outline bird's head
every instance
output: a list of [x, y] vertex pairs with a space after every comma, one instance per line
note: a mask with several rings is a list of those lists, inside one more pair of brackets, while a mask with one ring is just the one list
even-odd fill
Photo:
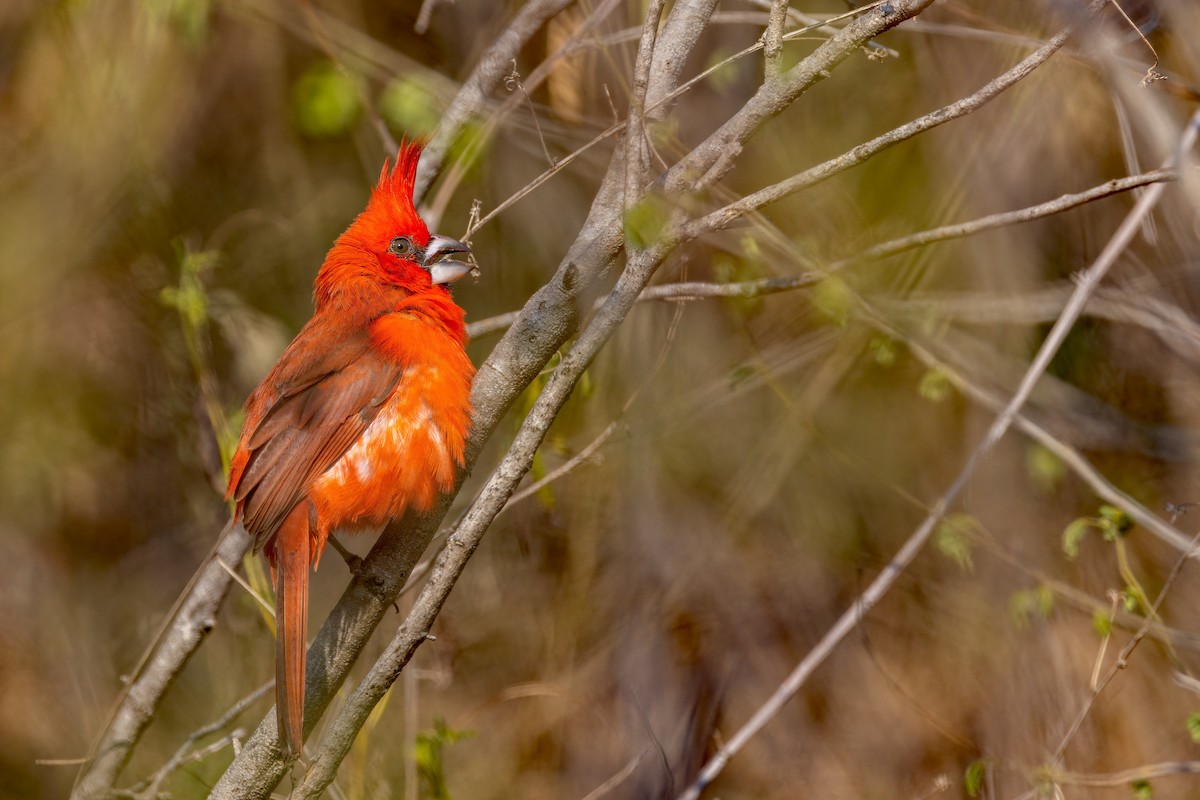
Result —
[[387, 287], [399, 287], [413, 293], [425, 292], [454, 282], [472, 271], [475, 267], [453, 257], [471, 252], [467, 245], [449, 237], [429, 233], [427, 226], [417, 213], [413, 200], [414, 181], [421, 150], [420, 143], [402, 141], [394, 165], [385, 164], [366, 208], [337, 240], [317, 277], [316, 296], [319, 303], [354, 286], [364, 290], [363, 281]]

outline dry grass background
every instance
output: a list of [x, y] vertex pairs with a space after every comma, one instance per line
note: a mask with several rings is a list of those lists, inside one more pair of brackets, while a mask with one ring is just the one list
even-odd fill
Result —
[[[954, 389], [908, 345], [921, 344], [984, 388], [1010, 393], [1057, 311], [1037, 311], [1095, 257], [1134, 201], [1124, 194], [1057, 216], [854, 266], [838, 280], [762, 298], [639, 305], [552, 428], [535, 473], [546, 474], [619, 421], [597, 455], [497, 520], [433, 632], [343, 765], [330, 797], [580, 798], [629, 767], [609, 797], [673, 797], [882, 569], [962, 466], [995, 414]], [[5, 412], [0, 424], [0, 796], [47, 799], [68, 793], [76, 767], [34, 763], [83, 755], [121, 684], [223, 523], [218, 456], [202, 386], [236, 430], [238, 405], [309, 313], [309, 285], [326, 247], [358, 210], [386, 152], [364, 104], [401, 133], [422, 135], [518, 4], [467, 0], [435, 5], [426, 34], [414, 33], [419, 4], [256, 0], [9, 0], [0, 7], [0, 358]], [[1080, 778], [1200, 758], [1187, 724], [1200, 699], [1173, 678], [1198, 665], [1200, 576], [1187, 565], [1160, 609], [1173, 647], [1148, 638], [1099, 699], [1055, 772], [1049, 758], [1087, 698], [1109, 593], [1126, 589], [1114, 544], [1091, 535], [1075, 560], [1062, 551], [1062, 530], [1103, 502], [1064, 462], [1014, 430], [983, 465], [954, 509], [975, 520], [965, 535], [939, 539], [969, 549], [969, 564], [930, 547], [779, 716], [731, 764], [709, 796], [895, 798], [966, 795], [969, 764], [983, 768], [983, 797], [1013, 797], [1057, 779], [1068, 797], [1131, 797], [1135, 775], [1090, 788]], [[1129, 153], [1153, 168], [1196, 104], [1168, 89], [1200, 81], [1200, 7], [1186, 0], [1121, 4], [1146, 29], [1172, 84], [1138, 85], [1153, 56], [1109, 7], [1101, 35], [1085, 37], [994, 103], [764, 211], [789, 241], [786, 255], [747, 224], [706, 239], [669, 260], [657, 280], [727, 281], [796, 274], [914, 231], [1041, 202], [1128, 173]], [[1149, 323], [1092, 314], [1079, 323], [1031, 400], [1030, 414], [1148, 509], [1200, 500], [1195, 475], [1200, 398], [1195, 327], [1199, 231], [1192, 187], [1175, 186], [1106, 282], [1118, 309], [1154, 301]], [[947, 0], [882, 40], [899, 58], [854, 57], [756, 135], [724, 187], [739, 195], [780, 179], [980, 87], [1063, 24], [1054, 3]], [[568, 60], [499, 130], [446, 203], [438, 230], [461, 234], [474, 199], [487, 211], [596, 133], [626, 108], [635, 42], [615, 35]], [[473, 235], [483, 277], [454, 291], [473, 321], [517, 308], [551, 275], [582, 222], [612, 145], [577, 162]], [[274, 641], [253, 599], [235, 588], [211, 637], [179, 679], [125, 775], [128, 784], [156, 770], [183, 740], [272, 675]], [[668, 162], [710, 133], [762, 80], [759, 55], [728, 65], [688, 93], [655, 141]], [[766, 19], [761, 7], [731, 1], [705, 33], [685, 76], [755, 42]], [[1154, 596], [1180, 553], [1137, 527], [1124, 540], [1131, 574]], [[185, 253], [211, 253], [192, 295], [204, 374], [164, 289], [178, 286]], [[227, 747], [176, 772], [162, 788], [177, 797], [203, 797], [232, 756]], [[526, 76], [585, 18], [574, 8], [532, 40], [515, 67]], [[318, 622], [346, 584], [346, 568], [330, 554], [315, 578], [312, 615]], [[1177, 774], [1150, 780], [1154, 798], [1197, 797], [1200, 777]], [[470, 497], [515, 429], [521, 407], [497, 434], [462, 496]], [[621, 3], [599, 29], [606, 36], [641, 25], [641, 3]], [[910, 342], [884, 334], [852, 296], [861, 297]], [[441, 721], [454, 732], [436, 760], [427, 745]], [[1107, 648], [1108, 664], [1144, 610], [1137, 610]], [[812, 14], [845, 11], [835, 1], [792, 4]], [[250, 729], [270, 705], [268, 695], [236, 723]], [[784, 48], [790, 64], [817, 44], [807, 39]], [[481, 336], [470, 348], [478, 364], [495, 339]]]

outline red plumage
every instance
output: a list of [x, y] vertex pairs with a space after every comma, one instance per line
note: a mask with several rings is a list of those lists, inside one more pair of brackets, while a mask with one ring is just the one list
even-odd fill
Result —
[[452, 490], [470, 425], [469, 388], [475, 370], [466, 355], [464, 315], [444, 285], [466, 274], [471, 267], [443, 256], [467, 251], [465, 245], [445, 237], [431, 236], [413, 206], [412, 189], [421, 147], [402, 143], [393, 169], [386, 162], [366, 208], [334, 243], [315, 280], [315, 313], [246, 402], [244, 427], [232, 461], [227, 497], [236, 500], [236, 515], [270, 561], [275, 577], [278, 638], [276, 696], [281, 742], [297, 755], [302, 744], [308, 578], [333, 530], [374, 529], [412, 509], [427, 511], [440, 494]]

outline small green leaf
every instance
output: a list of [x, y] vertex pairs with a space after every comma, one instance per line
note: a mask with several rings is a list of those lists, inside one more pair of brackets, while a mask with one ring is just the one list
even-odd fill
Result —
[[[714, 279], [720, 283], [739, 283], [756, 280], [764, 276], [761, 260], [746, 258], [737, 258], [721, 252], [713, 257], [712, 267]], [[736, 317], [747, 318], [756, 315], [765, 305], [765, 299], [760, 296], [733, 296], [722, 298], [724, 304]]]
[[1040, 585], [1031, 589], [1019, 590], [1011, 595], [1009, 604], [1010, 616], [1015, 626], [1019, 629], [1027, 628], [1034, 618], [1042, 620], [1048, 619], [1053, 610], [1054, 600], [1052, 591], [1048, 586]]
[[1102, 637], [1107, 637], [1111, 635], [1112, 629], [1113, 619], [1108, 611], [1101, 609], [1097, 609], [1093, 612], [1092, 619], [1092, 625], [1094, 630]]
[[729, 375], [730, 388], [734, 388], [743, 382], [755, 376], [759, 372], [753, 364], [742, 364], [733, 368]]
[[737, 82], [739, 74], [737, 66], [733, 63], [721, 64], [735, 54], [726, 48], [718, 48], [711, 55], [706, 66], [706, 70], [717, 67], [706, 79], [713, 91], [719, 94], [723, 94]]
[[1094, 519], [1085, 517], [1074, 520], [1067, 526], [1063, 533], [1062, 546], [1064, 552], [1069, 559], [1075, 559], [1079, 554], [1082, 541], [1088, 530], [1096, 524]]
[[1190, 737], [1194, 743], [1200, 744], [1200, 712], [1193, 712], [1187, 717], [1185, 725]]
[[972, 536], [978, 528], [978, 522], [966, 513], [954, 513], [946, 516], [938, 526], [935, 536], [935, 544], [941, 553], [954, 561], [964, 571], [969, 572], [973, 570], [972, 551]]
[[985, 776], [985, 762], [981, 760], [977, 760], [970, 763], [966, 768], [964, 775], [964, 790], [968, 796], [973, 798], [979, 796], [982, 789]]
[[1122, 593], [1122, 605], [1125, 610], [1130, 613], [1137, 613], [1141, 606], [1139, 599], [1139, 593], [1136, 587], [1126, 585]]
[[388, 82], [379, 97], [378, 106], [380, 115], [389, 126], [417, 138], [423, 139], [431, 136], [440, 121], [442, 106], [433, 90], [427, 82], [416, 76], [403, 75]]
[[739, 243], [743, 254], [745, 258], [752, 261], [761, 262], [763, 255], [757, 239], [752, 234], [746, 234], [740, 239]]
[[874, 360], [879, 366], [886, 367], [892, 366], [895, 362], [897, 354], [895, 342], [888, 338], [884, 337], [875, 337], [869, 343], [868, 348]]
[[432, 730], [419, 732], [414, 746], [415, 758], [422, 797], [432, 800], [451, 800], [444, 769], [443, 752], [446, 745], [450, 745], [475, 734], [470, 731], [449, 729], [442, 718], [436, 718]]
[[332, 138], [345, 134], [354, 123], [360, 110], [360, 104], [357, 79], [342, 67], [327, 60], [312, 66], [297, 79], [292, 90], [292, 104], [295, 121], [301, 132], [313, 138]]
[[1026, 470], [1031, 480], [1041, 489], [1048, 492], [1056, 490], [1061, 483], [1066, 474], [1066, 467], [1063, 461], [1053, 452], [1041, 445], [1035, 444], [1029, 447], [1026, 458]]
[[1136, 800], [1150, 800], [1152, 797], [1152, 789], [1149, 780], [1138, 780], [1131, 783], [1131, 789]]
[[839, 326], [844, 326], [848, 321], [854, 305], [854, 297], [848, 285], [840, 278], [836, 276], [829, 276], [819, 281], [814, 288], [812, 298], [814, 306], [825, 316]]
[[940, 402], [948, 397], [952, 389], [952, 385], [946, 373], [939, 369], [930, 369], [922, 377], [918, 387], [918, 391], [921, 397], [932, 402]]
[[1133, 519], [1125, 512], [1120, 508], [1110, 505], [1105, 504], [1100, 507], [1100, 518], [1109, 523], [1118, 535], [1124, 535], [1133, 527], [1134, 523]]
[[624, 229], [626, 238], [634, 247], [644, 248], [658, 241], [666, 229], [669, 215], [669, 209], [664, 199], [656, 194], [649, 194], [625, 210], [624, 218]]
[[1029, 590], [1017, 590], [1011, 595], [1009, 605], [1010, 617], [1015, 627], [1019, 629], [1023, 629], [1029, 626], [1033, 606], [1032, 595]]
[[1054, 605], [1054, 595], [1053, 591], [1049, 586], [1042, 584], [1037, 587], [1034, 591], [1034, 600], [1037, 613], [1044, 619], [1049, 619], [1053, 611]]

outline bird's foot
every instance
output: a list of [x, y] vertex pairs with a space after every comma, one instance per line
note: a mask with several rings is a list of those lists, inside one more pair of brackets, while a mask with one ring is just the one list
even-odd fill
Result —
[[329, 542], [345, 561], [352, 576], [359, 577], [362, 573], [363, 559], [357, 555], [349, 551], [334, 535], [329, 536]]

